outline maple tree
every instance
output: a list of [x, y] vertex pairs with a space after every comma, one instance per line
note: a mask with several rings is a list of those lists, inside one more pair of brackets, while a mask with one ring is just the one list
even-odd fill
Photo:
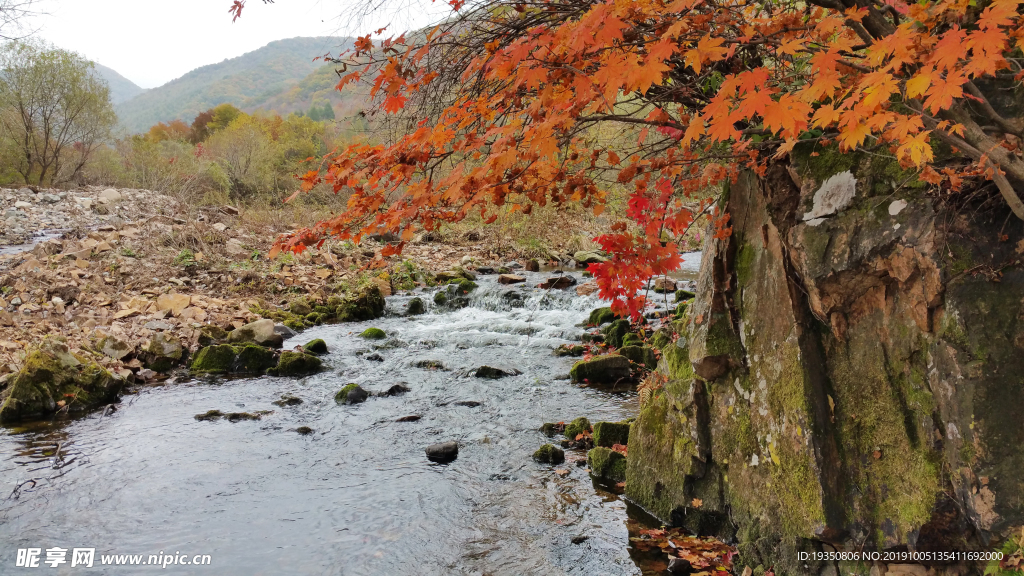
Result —
[[[320, 167], [303, 176], [304, 191], [322, 182], [351, 193], [345, 213], [278, 240], [277, 249], [300, 251], [330, 236], [355, 239], [382, 230], [396, 231], [407, 242], [418, 225], [429, 230], [479, 212], [488, 223], [508, 212], [530, 213], [535, 206], [581, 204], [600, 214], [608, 199], [608, 178], [631, 187], [626, 218], [596, 239], [612, 258], [606, 263], [590, 265], [604, 298], [612, 300], [615, 312], [639, 315], [645, 302], [636, 294], [651, 276], [669, 273], [681, 264], [677, 240], [701, 213], [713, 219], [717, 236], [729, 235], [728, 217], [700, 194], [750, 168], [763, 175], [769, 163], [785, 157], [801, 141], [890, 154], [930, 184], [956, 188], [964, 171], [990, 178], [1013, 212], [1024, 220], [1024, 206], [1013, 187], [1024, 182], [1024, 163], [1019, 152], [1024, 123], [996, 99], [1017, 89], [1023, 77], [1024, 28], [1020, 0], [820, 0], [770, 2], [763, 0], [478, 0], [449, 0], [454, 15], [429, 31], [375, 40], [369, 35], [357, 39], [353, 50], [336, 59], [344, 74], [338, 86], [366, 81], [380, 110], [403, 129], [385, 145], [356, 144], [326, 157]], [[635, 137], [611, 150], [589, 136], [599, 123], [635, 128]], [[935, 142], [941, 142], [971, 162], [957, 167], [932, 166]]]

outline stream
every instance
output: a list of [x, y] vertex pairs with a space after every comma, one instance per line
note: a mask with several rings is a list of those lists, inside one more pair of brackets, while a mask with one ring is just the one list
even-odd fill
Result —
[[[555, 467], [535, 463], [530, 455], [549, 439], [537, 429], [543, 424], [586, 416], [592, 421], [617, 421], [637, 415], [636, 391], [609, 391], [572, 385], [567, 376], [574, 359], [551, 354], [558, 345], [578, 341], [589, 311], [604, 304], [594, 296], [533, 288], [551, 273], [523, 273], [528, 283], [502, 287], [493, 276], [481, 276], [466, 308], [453, 311], [433, 308], [430, 289], [420, 294], [429, 306], [424, 316], [403, 315], [411, 294], [389, 297], [386, 317], [368, 322], [319, 326], [285, 342], [285, 349], [322, 337], [329, 346], [324, 373], [304, 378], [193, 379], [135, 388], [126, 394], [116, 411], [0, 429], [0, 526], [0, 574], [35, 571], [14, 567], [17, 548], [42, 548], [41, 572], [57, 574], [139, 574], [156, 567], [100, 566], [100, 555], [119, 554], [210, 554], [209, 567], [168, 566], [161, 573], [234, 575], [311, 574], [621, 575], [655, 573], [629, 545], [626, 519], [646, 519], [617, 495], [591, 481], [585, 469], [570, 461]], [[337, 405], [333, 394], [350, 381], [376, 393], [402, 381], [412, 390], [402, 396], [374, 397], [359, 405]], [[48, 548], [96, 548], [95, 568], [49, 567], [43, 563]], [[259, 421], [197, 421], [193, 416], [214, 409], [230, 412], [274, 410]], [[426, 460], [425, 446], [453, 440], [461, 444], [458, 459], [444, 466]], [[522, 374], [494, 380], [472, 376], [481, 364], [516, 369]], [[356, 336], [370, 325], [383, 329], [390, 338], [373, 344]], [[286, 394], [303, 399], [302, 405], [280, 407], [271, 403]], [[698, 258], [691, 257], [680, 277], [693, 279]], [[440, 363], [444, 368], [418, 368], [420, 361]], [[567, 458], [584, 458], [584, 452], [567, 451]], [[295, 432], [300, 425], [314, 429], [310, 435]], [[416, 414], [419, 421], [396, 422]]]

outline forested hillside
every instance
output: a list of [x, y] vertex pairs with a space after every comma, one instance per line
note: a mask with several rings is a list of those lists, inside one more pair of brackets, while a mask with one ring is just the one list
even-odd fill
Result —
[[[262, 48], [228, 60], [199, 68], [160, 87], [148, 91], [129, 101], [119, 104], [116, 109], [121, 125], [130, 132], [142, 132], [158, 122], [179, 119], [189, 122], [200, 112], [222, 103], [230, 103], [244, 110], [267, 109], [267, 103], [272, 103], [276, 112], [283, 113], [308, 109], [312, 101], [294, 102], [282, 95], [299, 86], [312, 72], [316, 78], [327, 78], [326, 74], [318, 72], [324, 65], [313, 58], [329, 53], [335, 54], [345, 49], [350, 42], [347, 38], [311, 37], [275, 41]], [[332, 102], [341, 102], [336, 92], [332, 96]], [[336, 84], [336, 80], [325, 84], [328, 88]], [[299, 93], [313, 95], [300, 87]]]
[[116, 105], [129, 100], [147, 91], [138, 86], [114, 70], [98, 63], [94, 63], [95, 69], [101, 79], [107, 82], [110, 90], [110, 98], [112, 103]]

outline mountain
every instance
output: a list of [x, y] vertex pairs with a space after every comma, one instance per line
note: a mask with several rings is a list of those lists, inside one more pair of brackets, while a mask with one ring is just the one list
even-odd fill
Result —
[[110, 95], [112, 103], [116, 105], [129, 100], [146, 91], [124, 77], [114, 70], [102, 65], [98, 63], [94, 63], [96, 71], [99, 77], [106, 81], [110, 90]]
[[[351, 46], [351, 39], [338, 37], [300, 37], [272, 42], [259, 49], [219, 63], [200, 67], [164, 85], [147, 91], [115, 107], [122, 127], [133, 133], [143, 132], [156, 123], [179, 119], [190, 123], [198, 113], [222, 103], [230, 103], [246, 111], [262, 108], [283, 113], [305, 109], [310, 103], [289, 100], [281, 95], [290, 91], [310, 75], [325, 76], [320, 70], [325, 68], [323, 62], [312, 59], [329, 52], [335, 54]], [[337, 96], [328, 95], [328, 99], [336, 101]]]

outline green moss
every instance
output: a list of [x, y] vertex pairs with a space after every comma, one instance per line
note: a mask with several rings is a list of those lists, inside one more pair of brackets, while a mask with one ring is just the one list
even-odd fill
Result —
[[232, 367], [232, 372], [241, 373], [257, 374], [262, 373], [276, 365], [277, 359], [271, 350], [255, 345], [250, 344], [240, 348], [236, 348], [237, 354]]
[[223, 342], [227, 339], [228, 333], [220, 327], [208, 324], [202, 326], [199, 330], [198, 344], [203, 347]]
[[355, 383], [350, 383], [343, 387], [340, 391], [336, 393], [335, 398], [336, 403], [343, 403], [347, 402], [348, 393], [356, 389], [361, 387]]
[[614, 384], [618, 382], [628, 380], [632, 377], [629, 360], [621, 355], [612, 354], [597, 357], [590, 360], [582, 360], [574, 364], [570, 371], [570, 376], [573, 382], [586, 382], [596, 384]]
[[425, 308], [423, 300], [419, 297], [415, 297], [410, 300], [407, 307], [407, 314], [412, 315], [419, 315], [425, 313]]
[[579, 434], [593, 430], [588, 419], [584, 417], [579, 417], [570, 422], [565, 428], [564, 433], [565, 437], [573, 441]]
[[615, 482], [621, 482], [626, 480], [627, 464], [626, 458], [620, 453], [605, 447], [596, 447], [588, 452], [588, 463], [591, 475], [597, 478]]
[[454, 279], [449, 282], [449, 286], [454, 286], [454, 293], [460, 296], [464, 296], [476, 289], [479, 286], [474, 282], [465, 278], [457, 278], [459, 279]]
[[294, 314], [300, 316], [306, 316], [313, 312], [313, 310], [309, 303], [304, 299], [299, 299], [292, 301], [289, 305], [289, 311]]
[[657, 359], [652, 348], [644, 346], [630, 346], [624, 346], [618, 350], [618, 353], [629, 360], [647, 369], [652, 369], [656, 367], [657, 363]]
[[191, 366], [191, 371], [199, 373], [211, 373], [213, 374], [229, 372], [233, 367], [236, 355], [236, 350], [233, 346], [226, 344], [210, 346], [201, 349], [196, 355]]
[[314, 339], [303, 346], [304, 350], [313, 354], [320, 355], [328, 353], [328, 348], [325, 341], [322, 339]]
[[433, 299], [435, 305], [442, 306], [446, 305], [448, 301], [448, 297], [446, 292], [442, 290], [436, 293]]
[[277, 366], [272, 369], [268, 372], [276, 376], [301, 376], [316, 373], [322, 370], [322, 361], [314, 355], [291, 351], [286, 351], [281, 353]]
[[683, 302], [695, 298], [695, 293], [685, 290], [677, 290], [675, 293], [675, 302]]
[[622, 347], [633, 346], [644, 346], [644, 341], [638, 334], [630, 333], [625, 335], [622, 339]]
[[364, 339], [379, 340], [387, 338], [386, 332], [378, 328], [372, 327], [363, 331], [359, 336]]
[[621, 347], [623, 338], [630, 332], [630, 322], [626, 319], [617, 319], [601, 330], [604, 335], [606, 343], [615, 348]]
[[748, 243], [741, 243], [736, 255], [735, 268], [738, 283], [742, 286], [748, 285], [752, 277], [752, 269], [756, 255], [755, 248]]
[[596, 308], [590, 313], [587, 324], [595, 326], [599, 326], [609, 322], [613, 322], [617, 317], [612, 311], [610, 307]]
[[564, 344], [557, 347], [554, 352], [554, 355], [560, 357], [569, 356], [576, 357], [581, 356], [586, 352], [586, 348], [581, 345], [576, 345]]
[[538, 449], [533, 455], [533, 459], [540, 463], [556, 465], [563, 463], [565, 459], [563, 450], [551, 444], [545, 444]]
[[593, 425], [593, 439], [596, 446], [612, 447], [615, 444], [628, 445], [631, 424], [626, 422], [599, 422]]
[[674, 314], [677, 319], [681, 319], [686, 318], [688, 309], [690, 303], [687, 300], [686, 302], [682, 302], [677, 305]]

